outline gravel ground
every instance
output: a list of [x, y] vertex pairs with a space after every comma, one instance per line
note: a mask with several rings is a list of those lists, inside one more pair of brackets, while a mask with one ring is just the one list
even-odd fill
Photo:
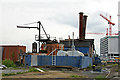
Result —
[[21, 72], [25, 72], [29, 70], [27, 69], [23, 70], [25, 69], [16, 69], [18, 70], [10, 69], [5, 69], [7, 70], [2, 70], [2, 73], [14, 73]]

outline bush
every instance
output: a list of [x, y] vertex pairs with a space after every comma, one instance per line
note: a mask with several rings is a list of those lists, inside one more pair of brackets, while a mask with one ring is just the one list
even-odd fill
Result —
[[6, 60], [8, 59], [5, 60], [1, 63], [7, 67], [14, 67], [15, 69], [16, 66], [12, 60]]

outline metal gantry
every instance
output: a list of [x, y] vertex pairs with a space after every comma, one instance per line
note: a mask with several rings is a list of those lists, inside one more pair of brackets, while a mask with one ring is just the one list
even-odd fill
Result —
[[[35, 28], [39, 30], [38, 40], [37, 38], [36, 40], [37, 37], [35, 35], [35, 40], [38, 41], [39, 45], [39, 54], [40, 52], [41, 48], [40, 50], [41, 46], [40, 48], [40, 42], [46, 42], [50, 40], [50, 35], [46, 33], [46, 32], [43, 26], [40, 21], [37, 22], [36, 22], [25, 24], [22, 25], [28, 25], [37, 23], [39, 25], [37, 27], [33, 27], [25, 26], [17, 26], [17, 28], [30, 28], [28, 29], [33, 28]], [[41, 39], [41, 26], [43, 30], [47, 38], [48, 39]], [[49, 36], [48, 37], [48, 35], [49, 35]]]

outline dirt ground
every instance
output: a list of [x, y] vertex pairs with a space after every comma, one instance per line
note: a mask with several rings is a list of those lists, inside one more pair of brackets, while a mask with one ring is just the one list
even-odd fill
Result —
[[67, 72], [61, 71], [48, 71], [46, 72], [32, 72], [21, 74], [19, 74], [11, 76], [5, 76], [1, 78], [69, 78], [73, 75], [77, 75], [77, 74], [71, 71]]
[[71, 70], [73, 71], [67, 70], [53, 70], [49, 69], [44, 72], [30, 72], [22, 74], [19, 74], [11, 76], [4, 76], [1, 78], [106, 78], [107, 74], [109, 79], [110, 78], [111, 78], [118, 75], [117, 73], [119, 72], [115, 72], [115, 69], [117, 69], [117, 66], [113, 66], [115, 67], [107, 67], [112, 70], [111, 71], [111, 72], [108, 76], [108, 72], [97, 72], [91, 73], [90, 71], [78, 70]]
[[[21, 74], [19, 74], [11, 76], [4, 76], [1, 78], [95, 78], [95, 77], [100, 75], [101, 77], [101, 75], [105, 77], [107, 74], [103, 73], [94, 73], [79, 71], [63, 71], [53, 70], [49, 70], [51, 71], [41, 72], [32, 72]], [[76, 75], [78, 76], [80, 77], [76, 77]]]

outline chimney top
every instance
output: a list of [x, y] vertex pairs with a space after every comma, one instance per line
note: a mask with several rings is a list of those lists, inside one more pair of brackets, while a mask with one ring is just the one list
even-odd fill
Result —
[[83, 16], [87, 17], [89, 16], [85, 15]]
[[79, 14], [85, 14], [83, 12], [79, 12]]

